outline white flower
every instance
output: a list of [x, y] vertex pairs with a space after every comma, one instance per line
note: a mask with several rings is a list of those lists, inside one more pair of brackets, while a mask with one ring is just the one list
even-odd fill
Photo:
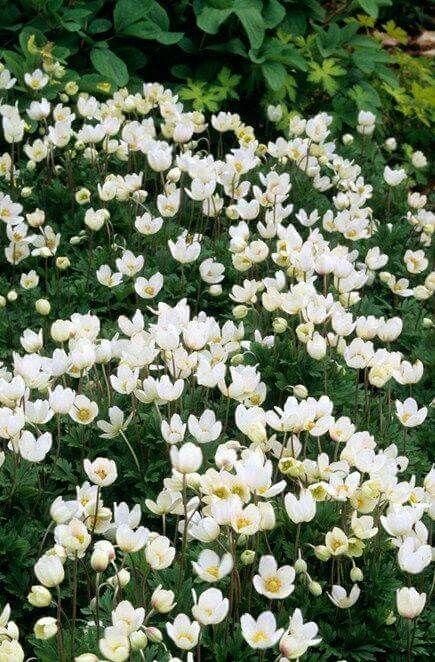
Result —
[[253, 577], [253, 584], [258, 593], [264, 595], [269, 599], [282, 599], [286, 598], [293, 592], [294, 588], [295, 571], [292, 566], [287, 565], [279, 568], [274, 556], [268, 555], [261, 557], [259, 565], [259, 573]]
[[298, 497], [297, 497], [291, 493], [285, 494], [285, 507], [288, 515], [292, 522], [296, 524], [303, 522], [309, 522], [314, 518], [316, 511], [316, 502], [310, 490], [306, 489], [301, 489]]
[[192, 591], [194, 599], [194, 605], [192, 608], [192, 614], [197, 621], [203, 625], [215, 625], [222, 622], [227, 616], [229, 609], [229, 602], [228, 598], [223, 598], [222, 592], [218, 589], [214, 588], [209, 588], [202, 593], [197, 601], [196, 593]]
[[86, 396], [81, 394], [75, 397], [73, 404], [68, 413], [74, 421], [83, 425], [91, 423], [98, 414], [98, 405]]
[[243, 637], [247, 642], [251, 648], [263, 650], [274, 646], [278, 641], [284, 632], [283, 628], [277, 629], [275, 617], [271, 611], [264, 611], [256, 620], [249, 614], [243, 614], [240, 619], [240, 623]]
[[331, 594], [327, 593], [333, 603], [338, 607], [342, 609], [346, 609], [352, 607], [357, 601], [359, 597], [361, 591], [357, 584], [354, 584], [348, 596], [346, 591], [343, 587], [335, 584], [332, 588]]
[[432, 557], [432, 553], [431, 546], [427, 544], [420, 544], [420, 541], [416, 537], [410, 536], [405, 538], [398, 551], [398, 562], [401, 569], [402, 570], [411, 574], [419, 574], [431, 563]]
[[215, 414], [212, 410], [206, 409], [201, 415], [199, 419], [191, 413], [188, 419], [188, 428], [191, 435], [195, 438], [198, 443], [205, 443], [215, 441], [221, 433], [222, 429], [222, 424], [216, 420]]
[[212, 583], [218, 581], [231, 572], [233, 565], [233, 560], [230, 553], [225, 553], [221, 558], [213, 551], [209, 549], [205, 549], [200, 554], [197, 562], [192, 562], [192, 566], [197, 575], [204, 581]]
[[97, 457], [92, 463], [89, 459], [85, 459], [83, 463], [85, 472], [90, 480], [96, 485], [103, 487], [110, 485], [117, 479], [117, 470], [115, 461], [101, 457]]
[[118, 436], [120, 432], [126, 430], [132, 418], [133, 414], [132, 412], [124, 421], [124, 413], [118, 406], [112, 406], [108, 411], [110, 423], [106, 421], [102, 420], [97, 421], [97, 427], [101, 429], [103, 432], [100, 437], [110, 439]]
[[30, 431], [23, 431], [19, 440], [18, 445], [21, 456], [25, 459], [31, 462], [40, 462], [44, 460], [52, 445], [52, 434], [47, 432], [36, 438]]
[[176, 470], [183, 474], [195, 473], [201, 466], [203, 459], [201, 449], [196, 445], [190, 442], [186, 442], [179, 449], [174, 446], [171, 446], [170, 453], [170, 457], [172, 465]]
[[420, 593], [413, 587], [402, 587], [401, 589], [397, 589], [396, 594], [396, 599], [397, 609], [400, 615], [405, 618], [413, 619], [420, 615], [426, 603], [426, 593]]
[[117, 604], [116, 608], [112, 612], [112, 622], [115, 627], [119, 625], [124, 626], [128, 634], [137, 630], [138, 630], [143, 623], [145, 616], [145, 612], [144, 608], [139, 608], [135, 609], [131, 603], [127, 600], [123, 600]]
[[302, 613], [299, 609], [295, 609], [290, 619], [288, 628], [284, 634], [280, 642], [279, 648], [282, 655], [289, 660], [298, 658], [305, 654], [309, 647], [318, 645], [321, 641], [321, 638], [316, 638], [318, 631], [318, 626], [313, 622], [303, 623]]
[[161, 273], [157, 272], [148, 279], [142, 277], [136, 278], [134, 286], [136, 292], [141, 298], [148, 299], [154, 298], [159, 293], [163, 286], [164, 279]]
[[407, 177], [406, 173], [404, 169], [392, 169], [388, 166], [385, 166], [383, 176], [386, 183], [390, 186], [395, 187], [401, 184]]
[[178, 614], [173, 623], [166, 623], [166, 628], [168, 636], [172, 639], [177, 647], [183, 650], [189, 650], [195, 647], [199, 639], [200, 627], [199, 623], [195, 621], [191, 621], [186, 614]]
[[172, 564], [175, 556], [175, 548], [170, 545], [170, 540], [164, 536], [158, 535], [146, 545], [145, 556], [147, 561], [153, 570], [159, 570], [167, 568]]
[[427, 408], [423, 407], [419, 409], [416, 401], [412, 398], [407, 398], [403, 403], [396, 399], [396, 416], [405, 427], [415, 427], [423, 423], [427, 415]]

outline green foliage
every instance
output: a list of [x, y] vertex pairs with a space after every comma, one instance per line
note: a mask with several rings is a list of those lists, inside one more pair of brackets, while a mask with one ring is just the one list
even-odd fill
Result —
[[[114, 89], [128, 85], [131, 90], [138, 89], [140, 77], [170, 83], [193, 109], [215, 111], [219, 103], [236, 110], [246, 105], [245, 117], [250, 122], [258, 103], [280, 103], [304, 113], [313, 112], [320, 101], [324, 110], [332, 109], [345, 124], [361, 108], [383, 114], [386, 125], [397, 126], [397, 114], [405, 119], [404, 130], [416, 121], [429, 127], [434, 114], [433, 76], [429, 63], [405, 51], [410, 37], [400, 24], [400, 17], [391, 17], [394, 3], [389, 0], [357, 0], [351, 3], [286, 0], [196, 0], [171, 3], [155, 0], [78, 0], [72, 5], [66, 0], [39, 2], [0, 0], [5, 49], [1, 52], [6, 65], [21, 82], [24, 72], [38, 53], [45, 52], [47, 62], [55, 58], [68, 68], [60, 86], [70, 79], [77, 80], [81, 90], [93, 93], [112, 93]], [[398, 44], [388, 53], [377, 37], [380, 29]], [[425, 21], [424, 12], [415, 10], [417, 20]]]

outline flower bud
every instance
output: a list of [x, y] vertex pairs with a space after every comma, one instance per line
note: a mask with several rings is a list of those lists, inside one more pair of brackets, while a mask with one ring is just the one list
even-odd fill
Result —
[[49, 606], [52, 600], [52, 596], [49, 590], [43, 586], [39, 585], [35, 585], [31, 587], [31, 590], [27, 597], [30, 604], [35, 607], [45, 607]]
[[354, 138], [351, 134], [347, 133], [342, 136], [342, 141], [345, 146], [350, 145], [354, 142]]
[[308, 396], [308, 392], [307, 388], [303, 385], [302, 384], [298, 384], [292, 387], [293, 393], [298, 399], [306, 399]]
[[69, 258], [65, 256], [60, 256], [56, 258], [56, 263], [55, 261], [56, 266], [59, 270], [63, 270], [67, 269], [70, 265], [71, 264]]
[[236, 354], [231, 357], [231, 365], [235, 366], [242, 365], [244, 362], [244, 358], [242, 354]]
[[45, 221], [45, 212], [38, 208], [31, 213], [26, 213], [26, 219], [29, 226], [34, 227], [39, 227], [43, 225]]
[[256, 555], [255, 551], [253, 550], [247, 549], [242, 552], [240, 556], [240, 562], [245, 566], [250, 565], [254, 562]]
[[396, 591], [396, 598], [397, 610], [402, 617], [409, 619], [413, 619], [420, 615], [426, 603], [426, 593], [420, 593], [413, 587], [404, 587]]
[[7, 303], [6, 298], [2, 295], [0, 295], [0, 309], [5, 307]]
[[99, 662], [99, 658], [94, 654], [90, 653], [85, 653], [81, 655], [74, 658], [74, 662]]
[[163, 639], [163, 636], [159, 629], [155, 627], [151, 626], [145, 628], [145, 633], [149, 640], [153, 643], [161, 643]]
[[322, 561], [328, 561], [331, 555], [329, 551], [326, 546], [322, 545], [318, 545], [314, 547], [314, 553], [316, 557], [317, 558]]
[[247, 315], [249, 311], [248, 307], [244, 305], [238, 305], [233, 308], [233, 316], [238, 320], [244, 319]]
[[287, 321], [283, 318], [282, 317], [278, 317], [273, 320], [272, 325], [274, 333], [278, 334], [283, 333], [285, 332], [288, 326], [288, 325]]
[[13, 302], [17, 300], [18, 296], [16, 291], [14, 290], [10, 290], [7, 294], [6, 296], [8, 301], [11, 302]]
[[148, 643], [148, 639], [146, 633], [140, 630], [138, 630], [131, 633], [129, 637], [130, 643], [132, 650], [141, 650], [146, 647]]
[[117, 586], [119, 585], [123, 588], [129, 583], [130, 579], [130, 575], [129, 571], [124, 568], [123, 568], [113, 577], [111, 577], [109, 581], [111, 581], [113, 586]]
[[109, 557], [106, 551], [97, 548], [93, 551], [90, 562], [93, 570], [98, 573], [104, 572], [107, 568], [109, 563]]
[[322, 588], [320, 584], [318, 582], [314, 581], [310, 581], [308, 587], [310, 592], [315, 596], [320, 596], [322, 593]]
[[364, 576], [362, 570], [355, 566], [351, 569], [350, 573], [350, 577], [353, 582], [359, 582], [363, 581]]
[[294, 566], [296, 573], [306, 573], [307, 571], [307, 564], [305, 560], [301, 558], [298, 558], [295, 563]]
[[50, 333], [52, 338], [55, 342], [66, 342], [70, 337], [72, 329], [72, 325], [70, 321], [66, 320], [62, 320], [58, 319], [51, 325]]
[[218, 284], [214, 284], [216, 285], [211, 285], [208, 290], [209, 294], [212, 296], [216, 297], [221, 295], [222, 293], [222, 286]]
[[21, 196], [24, 198], [28, 198], [32, 194], [32, 190], [34, 190], [30, 187], [23, 187], [23, 188], [21, 191]]
[[38, 299], [35, 304], [35, 308], [37, 312], [41, 315], [45, 316], [49, 315], [51, 308], [50, 302], [46, 299]]

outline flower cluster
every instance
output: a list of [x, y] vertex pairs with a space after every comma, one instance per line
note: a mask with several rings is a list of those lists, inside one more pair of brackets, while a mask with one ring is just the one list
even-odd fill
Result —
[[[0, 158], [0, 218], [6, 230], [5, 268], [11, 289], [0, 299], [5, 316], [22, 300], [32, 302], [37, 317], [20, 331], [0, 370], [0, 438], [4, 441], [0, 459], [15, 494], [18, 469], [29, 466], [47, 493], [49, 517], [34, 568], [36, 581], [27, 597], [31, 605], [48, 611], [33, 624], [35, 646], [55, 637], [57, 660], [121, 662], [152, 648], [151, 659], [168, 660], [184, 651], [214, 650], [218, 633], [229, 649], [238, 639], [251, 650], [273, 649], [281, 661], [297, 659], [324, 641], [321, 625], [310, 619], [318, 600], [334, 616], [370, 597], [370, 577], [376, 576], [382, 559], [394, 562], [398, 614], [415, 620], [425, 608], [427, 571], [432, 556], [429, 521], [435, 517], [435, 470], [411, 463], [417, 431], [429, 415], [430, 400], [421, 401], [425, 358], [406, 345], [410, 327], [430, 328], [424, 303], [435, 292], [435, 272], [429, 272], [429, 250], [435, 221], [424, 194], [409, 190], [406, 164], [378, 162], [374, 114], [360, 111], [356, 136], [345, 134], [341, 143], [333, 137], [332, 116], [322, 113], [308, 119], [292, 115], [286, 135], [262, 144], [239, 116], [221, 111], [209, 120], [200, 112], [185, 112], [176, 95], [157, 84], [147, 84], [135, 95], [122, 90], [103, 101], [75, 90], [51, 100], [43, 97], [48, 76], [40, 69], [25, 75], [33, 97], [26, 109], [5, 101], [0, 107], [3, 137], [9, 148]], [[0, 660], [24, 660], [24, 653], [7, 607], [0, 618]], [[74, 468], [68, 486], [60, 489], [56, 473], [63, 460]], [[387, 595], [384, 623], [393, 623], [394, 591]], [[3, 69], [3, 88], [13, 95], [14, 80]], [[63, 212], [48, 201], [59, 193], [67, 208]], [[79, 292], [80, 305], [71, 305], [70, 292]], [[413, 635], [409, 629], [406, 645], [411, 652]]]

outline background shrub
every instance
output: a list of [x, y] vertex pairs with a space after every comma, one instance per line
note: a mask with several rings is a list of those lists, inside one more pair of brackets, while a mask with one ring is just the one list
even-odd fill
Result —
[[114, 0], [76, 0], [22, 0], [15, 2], [4, 0], [0, 3], [2, 14], [1, 30], [3, 49], [2, 54], [8, 68], [20, 79], [42, 48], [68, 66], [67, 78], [78, 80], [82, 91], [109, 93], [126, 85], [133, 91], [142, 79], [157, 80], [176, 88], [186, 107], [214, 112], [223, 106], [243, 112], [247, 121], [257, 121], [258, 104], [281, 103], [287, 108], [309, 114], [319, 108], [334, 112], [338, 122], [352, 125], [357, 110], [364, 109], [383, 115], [386, 134], [399, 124], [414, 144], [427, 142], [429, 125], [434, 111], [433, 77], [429, 59], [417, 56], [413, 39], [430, 23], [425, 3], [398, 2], [393, 0], [355, 0], [351, 2], [326, 2], [291, 0]]

